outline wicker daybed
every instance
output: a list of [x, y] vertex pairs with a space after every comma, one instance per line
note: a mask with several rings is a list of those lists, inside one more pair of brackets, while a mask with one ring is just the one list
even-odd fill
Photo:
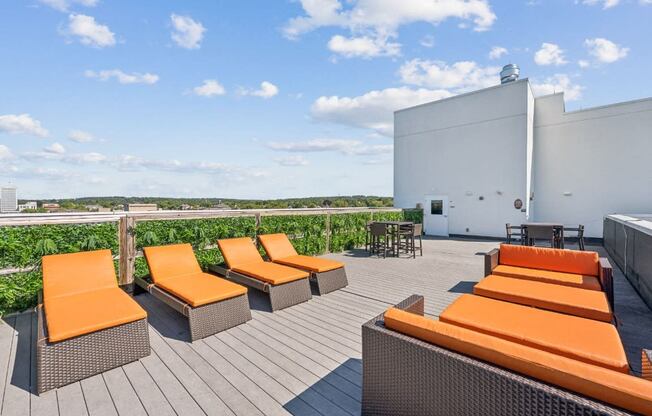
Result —
[[308, 273], [297, 269], [265, 261], [249, 237], [217, 240], [226, 264], [209, 266], [210, 270], [235, 282], [258, 290], [268, 294], [272, 311], [278, 310], [304, 302], [312, 298]]
[[43, 290], [37, 308], [36, 370], [37, 390], [39, 394], [92, 376], [150, 355], [150, 348], [146, 312], [127, 294], [118, 287], [110, 249], [86, 252], [44, 256], [42, 260], [43, 274]]
[[247, 288], [216, 276], [202, 272], [190, 244], [177, 244], [167, 246], [147, 247], [143, 250], [150, 270], [151, 282], [141, 278], [134, 278], [137, 285], [187, 318], [191, 342], [206, 337], [243, 323], [251, 319], [251, 315], [247, 293]]
[[306, 271], [310, 274], [310, 281], [315, 287], [318, 294], [322, 295], [347, 286], [348, 282], [344, 264], [330, 259], [299, 255], [285, 233], [259, 235], [258, 238], [268, 257], [272, 262]]

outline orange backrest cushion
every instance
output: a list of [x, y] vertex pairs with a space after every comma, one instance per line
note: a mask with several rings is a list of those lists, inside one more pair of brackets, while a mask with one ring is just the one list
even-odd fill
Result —
[[298, 254], [285, 233], [279, 233], [277, 234], [273, 234], [261, 235], [258, 237], [260, 242], [264, 248], [270, 260], [274, 261], [283, 258], [294, 256]]
[[169, 278], [196, 273], [201, 273], [201, 269], [197, 261], [192, 248], [191, 244], [176, 244], [172, 245], [147, 247], [143, 249], [150, 271], [151, 277], [154, 283], [161, 282]]
[[241, 265], [264, 261], [253, 242], [250, 238], [246, 237], [236, 238], [218, 240], [218, 245], [228, 267], [231, 268]]
[[571, 273], [589, 276], [599, 276], [599, 258], [598, 253], [589, 251], [568, 250], [526, 246], [502, 244], [500, 246], [499, 263], [505, 265], [562, 272]]
[[534, 378], [631, 411], [652, 416], [652, 382], [639, 378], [582, 362], [460, 327], [451, 325], [391, 307], [384, 315], [385, 327], [433, 344], [491, 363]]
[[50, 298], [80, 293], [107, 288], [117, 287], [117, 282], [111, 250], [102, 250], [42, 256], [43, 280], [43, 292], [44, 298]]

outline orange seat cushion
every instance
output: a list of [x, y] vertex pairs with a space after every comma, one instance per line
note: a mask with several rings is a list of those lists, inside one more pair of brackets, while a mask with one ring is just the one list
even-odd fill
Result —
[[385, 326], [390, 329], [465, 355], [473, 357], [534, 378], [637, 413], [652, 415], [652, 382], [572, 359], [458, 326], [445, 323], [397, 309], [391, 307], [385, 314]]
[[275, 261], [282, 258], [286, 258], [294, 256], [298, 254], [285, 233], [279, 233], [277, 234], [270, 234], [257, 236], [259, 240], [266, 252], [270, 260]]
[[560, 355], [627, 374], [629, 370], [627, 358], [623, 346], [616, 328], [612, 324], [552, 312], [468, 294], [462, 296], [446, 308], [440, 315], [440, 321], [459, 326]]
[[207, 273], [198, 273], [185, 275], [167, 279], [155, 285], [185, 301], [192, 307], [196, 307], [243, 295], [247, 293], [247, 288], [243, 286]]
[[527, 246], [500, 244], [499, 264], [513, 266], [529, 268], [576, 274], [587, 276], [599, 276], [599, 255], [595, 252], [546, 248]]
[[117, 281], [111, 250], [99, 250], [83, 252], [42, 256], [43, 290], [44, 299], [50, 299], [56, 297], [82, 293], [95, 290], [117, 287]]
[[239, 265], [257, 263], [263, 263], [264, 261], [253, 242], [250, 238], [246, 237], [241, 238], [235, 238], [218, 240], [218, 245], [221, 252], [228, 267], [233, 269]]
[[473, 293], [477, 295], [567, 314], [611, 323], [613, 316], [605, 293], [599, 291], [570, 287], [530, 280], [519, 279], [494, 275], [490, 275], [475, 285]]
[[309, 274], [304, 271], [293, 268], [270, 262], [266, 262], [256, 262], [248, 264], [243, 264], [232, 268], [233, 271], [243, 274], [273, 285], [278, 285], [309, 277]]
[[147, 314], [134, 300], [117, 286], [114, 287], [70, 295], [44, 299], [44, 305], [46, 317], [49, 341], [57, 342], [146, 318]]
[[299, 255], [288, 257], [280, 258], [273, 261], [277, 263], [316, 273], [320, 273], [341, 268], [345, 266], [341, 263], [333, 260], [323, 258]]
[[201, 273], [201, 269], [190, 244], [177, 244], [173, 245], [150, 247], [146, 247], [143, 249], [149, 268], [152, 281], [157, 284], [169, 278], [185, 275]]
[[602, 289], [599, 281], [596, 277], [583, 275], [527, 268], [514, 266], [499, 265], [491, 272], [496, 275], [529, 280], [533, 280], [567, 286], [591, 290], [601, 291]]

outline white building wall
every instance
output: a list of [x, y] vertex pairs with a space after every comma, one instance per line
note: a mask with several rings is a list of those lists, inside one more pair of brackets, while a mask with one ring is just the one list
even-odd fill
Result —
[[528, 109], [533, 101], [526, 79], [511, 84], [494, 87], [395, 112], [394, 196], [395, 206], [407, 208], [424, 202], [426, 194], [448, 195], [450, 201], [449, 218], [449, 233], [488, 236], [503, 236], [506, 222], [519, 224], [527, 220], [526, 212], [513, 208], [517, 198], [526, 203], [528, 196], [529, 144]]
[[4, 187], [0, 189], [0, 212], [13, 212], [17, 211], [18, 206], [17, 205], [17, 192], [15, 187]]
[[592, 237], [602, 237], [603, 216], [614, 213], [644, 213], [652, 211], [652, 99], [641, 100], [572, 112], [564, 112], [563, 94], [556, 94], [535, 99], [534, 138], [535, 193], [534, 202], [536, 207], [535, 220], [540, 221], [552, 221], [567, 224], [585, 224], [585, 235]]

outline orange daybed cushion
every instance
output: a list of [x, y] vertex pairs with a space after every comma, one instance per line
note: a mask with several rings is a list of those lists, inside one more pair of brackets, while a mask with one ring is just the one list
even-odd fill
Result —
[[270, 234], [257, 236], [271, 261], [275, 261], [279, 259], [298, 255], [298, 254], [291, 243], [286, 234], [280, 233], [275, 234]]
[[469, 329], [570, 358], [624, 373], [628, 373], [629, 369], [627, 358], [617, 330], [612, 324], [533, 308], [492, 299], [467, 294], [460, 297], [445, 309], [440, 315], [440, 321]]
[[197, 261], [193, 250], [191, 244], [176, 244], [172, 245], [149, 247], [145, 247], [143, 251], [147, 261], [152, 281], [157, 284], [169, 278], [184, 275], [201, 273], [202, 271]]
[[492, 270], [492, 274], [509, 277], [530, 280], [534, 280], [548, 283], [552, 283], [565, 286], [575, 287], [590, 290], [601, 291], [602, 289], [599, 281], [596, 277], [577, 274], [567, 273], [513, 266], [503, 265], [499, 265]]
[[524, 246], [505, 244], [500, 244], [499, 264], [513, 266], [567, 273], [577, 274], [587, 276], [599, 276], [599, 255], [595, 252], [558, 249]]
[[292, 267], [294, 267], [316, 273], [321, 273], [345, 267], [342, 263], [329, 259], [299, 255], [274, 260], [274, 262]]
[[57, 342], [143, 319], [147, 317], [146, 313], [127, 293], [117, 287], [52, 298], [45, 298], [44, 301], [49, 341]]
[[467, 355], [534, 378], [634, 412], [652, 415], [652, 382], [597, 366], [578, 361], [461, 327], [441, 322], [394, 308], [390, 308], [385, 314], [385, 327], [456, 352]]
[[220, 250], [228, 267], [233, 268], [243, 264], [263, 263], [264, 261], [251, 239], [247, 237], [235, 238], [218, 240], [217, 242]]
[[92, 251], [44, 256], [42, 260], [43, 276], [43, 289], [44, 299], [81, 293], [93, 290], [118, 287], [111, 251], [109, 250]]
[[473, 292], [474, 294], [500, 300], [529, 306], [610, 323], [613, 317], [606, 295], [602, 291], [589, 290], [553, 284], [494, 275], [490, 275], [475, 285]]
[[309, 277], [307, 272], [275, 263], [262, 261], [264, 262], [256, 262], [248, 264], [242, 264], [236, 267], [233, 267], [231, 270], [254, 278], [273, 285], [278, 285]]
[[95, 251], [44, 256], [42, 260], [43, 276], [43, 305], [45, 312], [49, 341], [56, 342], [146, 318], [147, 314], [133, 299], [118, 287], [112, 256], [110, 250], [99, 250]]
[[243, 286], [210, 274], [202, 273], [195, 273], [166, 279], [155, 285], [161, 288], [186, 302], [192, 307], [196, 307], [243, 295], [247, 293], [247, 288]]

